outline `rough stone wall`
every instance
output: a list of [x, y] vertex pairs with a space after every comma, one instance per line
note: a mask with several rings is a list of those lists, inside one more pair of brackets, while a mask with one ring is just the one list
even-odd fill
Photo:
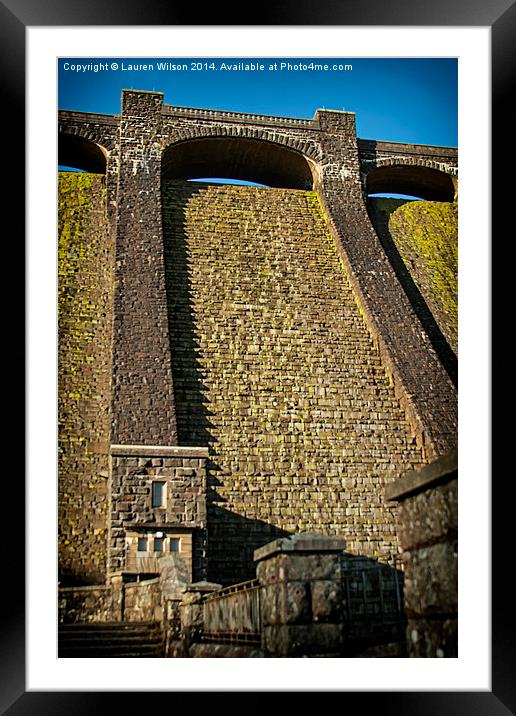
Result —
[[[251, 562], [253, 548], [280, 535], [316, 523], [332, 534], [345, 519], [349, 548], [385, 559], [392, 553], [391, 525], [375, 502], [377, 481], [385, 478], [384, 465], [405, 469], [447, 449], [456, 442], [456, 392], [447, 381], [380, 246], [365, 210], [360, 177], [360, 156], [352, 113], [320, 111], [311, 127], [213, 121], [209, 118], [183, 118], [163, 110], [161, 93], [124, 91], [121, 116], [107, 118], [104, 130], [102, 116], [63, 118], [61, 129], [109, 147], [107, 184], [111, 192], [111, 221], [117, 232], [113, 348], [113, 443], [173, 446], [177, 441], [174, 393], [191, 414], [188, 440], [183, 431], [180, 443], [224, 445], [223, 435], [251, 425], [256, 415], [258, 440], [243, 433], [219, 464], [219, 452], [212, 453], [209, 469], [213, 529], [215, 565], [234, 575]], [[347, 273], [355, 294], [346, 283], [344, 295], [358, 297], [357, 317], [363, 311], [374, 338], [367, 332], [364, 321], [351, 342], [328, 324], [337, 309], [328, 297], [338, 293], [334, 279], [324, 275], [319, 286], [311, 283], [321, 267], [316, 262], [295, 286], [287, 283], [297, 256], [295, 251], [285, 258], [277, 285], [281, 287], [278, 306], [263, 311], [261, 302], [238, 302], [241, 322], [203, 339], [201, 357], [223, 366], [227, 338], [245, 335], [228, 364], [239, 366], [227, 380], [214, 388], [208, 371], [197, 361], [198, 337], [188, 296], [178, 301], [178, 314], [166, 317], [175, 295], [189, 284], [174, 288], [172, 283], [185, 277], [186, 254], [179, 251], [175, 268], [168, 268], [166, 291], [161, 216], [161, 162], [163, 150], [172, 142], [222, 135], [262, 139], [289, 147], [310, 157], [321, 197], [332, 222], [333, 237], [341, 260], [338, 271]], [[102, 528], [91, 518], [77, 529], [74, 520], [83, 521], [85, 500], [64, 479], [60, 487], [60, 523], [67, 534], [61, 543], [68, 551], [62, 565], [76, 575], [89, 581], [98, 579], [106, 552], [77, 549], [77, 541], [92, 544], [88, 530]], [[259, 262], [245, 258], [249, 230], [257, 223], [264, 229], [262, 244], [276, 250], [279, 238], [289, 237], [289, 225], [276, 216], [274, 203], [259, 215], [239, 213], [227, 222], [231, 243], [238, 234], [244, 248], [230, 257], [225, 238], [215, 248], [205, 243], [232, 278], [247, 261], [256, 286], [277, 276], [259, 275]], [[275, 374], [292, 360], [290, 381], [278, 391], [282, 397], [274, 406], [274, 389], [261, 391], [261, 382], [242, 383], [240, 372], [247, 373], [250, 359], [258, 361], [250, 374], [262, 372], [262, 355], [272, 351], [273, 372], [264, 374], [276, 386]], [[339, 421], [344, 413], [356, 426], [344, 434], [336, 469], [324, 462], [335, 446], [327, 420]], [[216, 273], [204, 288], [209, 311], [224, 285]], [[274, 321], [256, 335], [264, 335], [255, 353], [254, 320], [272, 316]], [[296, 342], [296, 330], [307, 314], [316, 332]], [[224, 410], [231, 395], [230, 413], [210, 415], [214, 395], [218, 390]], [[310, 384], [305, 367], [298, 380], [298, 356], [311, 355]], [[103, 505], [105, 489], [89, 482], [91, 500]], [[276, 427], [287, 417], [292, 430], [274, 444]], [[67, 389], [70, 377], [66, 368], [59, 388], [64, 399], [77, 400]], [[173, 368], [179, 385], [172, 385], [171, 350], [180, 356], [181, 369]], [[393, 458], [390, 451], [394, 444], [379, 437], [392, 429], [398, 440]], [[217, 225], [207, 218], [208, 235], [219, 241]], [[101, 434], [110, 435], [109, 405], [104, 411], [102, 400], [102, 418], [108, 426]], [[382, 375], [380, 392], [370, 399], [369, 387], [377, 384], [377, 373]], [[321, 341], [319, 318], [325, 309], [329, 318]], [[73, 451], [70, 443], [60, 457], [74, 463]], [[115, 551], [121, 548], [117, 524], [112, 536]], [[346, 379], [356, 378], [357, 393], [336, 369], [337, 362]], [[280, 477], [276, 459], [283, 468], [289, 463], [289, 477]], [[235, 289], [243, 294], [253, 287], [243, 280]], [[319, 407], [320, 413], [307, 419], [302, 411]], [[344, 403], [333, 410], [334, 388]], [[256, 400], [251, 407], [245, 403], [256, 387]], [[244, 546], [235, 538], [241, 533], [250, 536]], [[285, 323], [282, 301], [292, 310]], [[304, 303], [290, 302], [297, 290]], [[105, 277], [109, 261], [96, 272]], [[354, 442], [353, 433], [363, 446], [364, 456]], [[75, 475], [89, 476], [80, 464]], [[288, 502], [293, 495], [299, 501], [294, 509]], [[400, 412], [389, 423], [390, 408]], [[79, 415], [75, 403], [66, 414]], [[364, 360], [359, 371], [352, 359]], [[386, 367], [394, 381], [394, 392], [387, 376]], [[412, 445], [412, 435], [417, 435], [420, 446]], [[92, 572], [88, 566], [95, 558], [98, 564]], [[379, 423], [371, 429], [371, 415]], [[269, 502], [262, 511], [263, 494]], [[115, 208], [113, 187], [118, 186]], [[301, 390], [304, 382], [313, 393]], [[300, 222], [306, 230], [306, 213]], [[220, 356], [216, 341], [222, 340]], [[372, 431], [374, 448], [368, 443]]]
[[392, 240], [405, 266], [452, 349], [457, 355], [458, 327], [458, 208], [457, 203], [413, 201], [409, 202], [382, 199], [369, 200], [374, 212], [382, 215], [380, 219], [385, 238]]
[[141, 583], [129, 583], [125, 585], [124, 606], [124, 620], [131, 622], [140, 622], [161, 621], [163, 617], [161, 602], [161, 596], [160, 581], [158, 577]]
[[[410, 657], [456, 657], [458, 650], [458, 600], [457, 593], [458, 565], [457, 516], [457, 481], [448, 486], [437, 488], [427, 495], [406, 502], [412, 503], [400, 509], [400, 519], [413, 529], [408, 540], [408, 528], [401, 539], [405, 553], [405, 600], [407, 616], [407, 640]], [[429, 538], [428, 531], [434, 532]]]
[[230, 583], [254, 576], [251, 551], [281, 534], [310, 530], [344, 537], [350, 551], [388, 562], [397, 551], [394, 516], [381, 502], [381, 486], [401, 472], [424, 461], [365, 322], [314, 192], [169, 182], [163, 188], [164, 233], [175, 392], [180, 444], [209, 446], [209, 579]]
[[[140, 531], [144, 534], [164, 528], [194, 531], [193, 542], [189, 555], [192, 561], [194, 579], [203, 579], [205, 575], [206, 529], [206, 459], [193, 455], [169, 457], [117, 455], [115, 450], [112, 460], [112, 497], [110, 571], [128, 570], [129, 565], [127, 551], [129, 543], [126, 536], [128, 532]], [[166, 502], [163, 508], [152, 507], [151, 486], [154, 479], [165, 483]]]
[[386, 488], [386, 498], [398, 501], [398, 532], [405, 565], [405, 606], [407, 617], [407, 648], [409, 657], [456, 657], [458, 652], [458, 488], [457, 455], [453, 452], [420, 470], [409, 473]]
[[122, 621], [142, 622], [149, 621], [162, 621], [163, 617], [162, 598], [159, 578], [152, 579], [136, 583], [124, 583], [119, 576], [117, 585], [77, 587], [59, 588], [58, 596], [59, 618], [59, 624], [86, 623], [100, 623]]
[[332, 540], [338, 545], [331, 551], [310, 550], [309, 542], [325, 542], [325, 537], [298, 535], [291, 540], [307, 541], [307, 545], [298, 552], [295, 547], [283, 552], [282, 543], [289, 543], [288, 538], [275, 541], [260, 550], [256, 572], [261, 589], [260, 603], [262, 648], [267, 655], [273, 657], [337, 656], [342, 654], [345, 640], [344, 613], [345, 597], [343, 587], [339, 549], [343, 550], [344, 540]]
[[380, 159], [386, 159], [396, 157], [404, 157], [413, 159], [417, 161], [433, 161], [439, 163], [445, 164], [449, 167], [457, 167], [458, 161], [458, 153], [456, 148], [422, 145], [409, 144], [405, 143], [358, 139], [357, 141], [360, 158], [362, 162], [373, 161]]
[[[445, 453], [456, 444], [457, 420], [456, 392], [416, 317], [383, 253], [366, 212], [361, 186], [360, 163], [369, 161], [366, 157], [389, 159], [401, 153], [410, 160], [436, 162], [452, 169], [457, 160], [457, 150], [356, 140], [354, 113], [318, 109], [313, 121], [284, 120], [243, 114], [228, 121], [228, 113], [206, 110], [183, 111], [164, 105], [162, 93], [124, 90], [122, 94], [122, 115], [106, 117], [106, 129], [101, 131], [100, 116], [83, 115], [82, 124], [77, 113], [60, 113], [60, 128], [64, 133], [96, 130], [95, 141], [102, 144], [102, 131], [111, 143], [114, 124], [120, 122], [116, 151], [112, 151], [108, 164], [108, 186], [113, 185], [112, 174], [118, 172], [118, 287], [115, 316], [115, 369], [114, 408], [116, 442], [172, 444], [176, 438], [166, 329], [162, 322], [164, 310], [162, 265], [160, 261], [161, 231], [159, 219], [160, 178], [159, 173], [160, 155], [171, 143], [214, 137], [245, 137], [285, 146], [310, 158], [319, 189], [335, 231], [335, 238], [346, 261], [361, 304], [395, 381], [397, 394], [403, 399], [428, 460]], [[136, 360], [125, 360], [130, 350]]]
[[158, 445], [176, 445], [176, 432], [167, 319], [167, 310], [164, 283], [161, 227], [160, 184], [161, 155], [160, 138], [161, 119], [160, 110], [162, 98], [161, 93], [124, 91], [122, 99], [122, 117], [120, 123], [120, 146], [117, 218], [116, 287], [114, 315], [113, 412], [113, 442], [117, 444]]
[[96, 587], [89, 586], [81, 588], [73, 587], [59, 589], [58, 598], [59, 624], [84, 623], [109, 622], [113, 620], [112, 595], [111, 586], [102, 586]]
[[454, 448], [457, 442], [457, 396], [455, 388], [436, 354], [394, 272], [369, 219], [362, 191], [359, 156], [356, 141], [354, 115], [335, 112], [323, 112], [320, 117], [321, 143], [324, 159], [321, 164], [320, 195], [331, 222], [337, 248], [347, 267], [357, 296], [371, 328], [377, 337], [383, 359], [395, 381], [396, 392], [404, 404], [427, 461]]
[[105, 208], [105, 185], [103, 176], [80, 173], [59, 173], [58, 328], [59, 341], [58, 350], [58, 454], [59, 488], [58, 511], [60, 580], [64, 583], [99, 583], [105, 580], [107, 555], [109, 451], [111, 423], [111, 354], [114, 247], [108, 229]]

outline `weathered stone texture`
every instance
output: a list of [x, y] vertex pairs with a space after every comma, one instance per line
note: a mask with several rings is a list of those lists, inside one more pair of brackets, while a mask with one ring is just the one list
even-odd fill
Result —
[[89, 586], [80, 588], [60, 588], [58, 598], [59, 624], [111, 622], [113, 618], [113, 600], [111, 588], [107, 586]]
[[109, 584], [102, 586], [72, 587], [59, 588], [59, 623], [67, 624], [76, 623], [100, 623], [120, 621], [135, 622], [163, 621], [164, 615], [164, 606], [160, 578], [156, 578], [139, 582], [126, 582], [128, 576], [119, 574], [112, 577]]
[[457, 657], [458, 567], [458, 510], [457, 498], [458, 488], [456, 454], [452, 453], [421, 470], [403, 476], [397, 485], [393, 482], [388, 489], [399, 492], [392, 499], [398, 501], [399, 534], [405, 568], [405, 606], [407, 617], [407, 648], [409, 657]]
[[158, 445], [172, 445], [176, 443], [176, 433], [163, 264], [160, 191], [161, 150], [160, 146], [161, 108], [162, 95], [158, 93], [137, 93], [124, 91], [120, 132], [120, 150], [117, 216], [116, 285], [114, 313], [113, 412], [113, 442], [123, 444]]
[[177, 656], [188, 656], [194, 658], [264, 658], [264, 653], [260, 649], [252, 647], [248, 647], [240, 645], [212, 644], [193, 644], [186, 655], [183, 648], [179, 644], [176, 650]]
[[124, 615], [124, 621], [140, 622], [162, 621], [163, 615], [161, 601], [161, 595], [160, 582], [159, 577], [155, 579], [140, 583], [125, 584]]
[[429, 202], [371, 198], [367, 200], [369, 213], [386, 251], [425, 329], [434, 343], [440, 339], [439, 331], [457, 356], [458, 331], [458, 204], [449, 202]]
[[210, 569], [215, 577], [229, 583], [250, 576], [241, 549], [247, 541], [254, 548], [272, 539], [270, 528], [260, 529], [264, 522], [284, 532], [314, 531], [344, 536], [353, 552], [387, 560], [397, 551], [393, 513], [380, 501], [380, 487], [411, 466], [420, 465], [424, 460], [359, 308], [345, 268], [337, 254], [315, 192], [203, 185], [171, 182], [163, 186], [164, 233], [176, 407], [180, 444], [210, 445], [209, 477]]
[[[116, 247], [109, 243], [105, 205], [99, 201], [101, 178], [80, 180], [68, 222], [81, 230], [69, 232], [66, 205], [60, 213], [61, 244], [69, 255], [60, 265], [60, 561], [64, 574], [83, 581], [103, 581], [106, 567], [108, 444], [156, 446], [209, 445], [209, 460], [129, 454], [113, 457], [110, 570], [127, 569], [127, 533], [167, 526], [191, 535], [194, 578], [203, 578], [209, 546], [210, 578], [229, 583], [252, 576], [252, 550], [284, 534], [309, 530], [345, 537], [351, 552], [389, 563], [398, 550], [393, 508], [382, 501], [383, 487], [407, 470], [449, 450], [457, 441], [457, 394], [403, 290], [368, 217], [363, 194], [365, 164], [394, 161], [401, 150], [408, 162], [429, 162], [455, 169], [457, 152], [436, 148], [364, 143], [356, 139], [354, 113], [319, 110], [313, 120], [287, 120], [201, 110], [190, 113], [164, 105], [162, 93], [123, 90], [121, 115], [107, 116], [60, 112], [60, 135], [72, 149], [87, 141], [106, 150], [109, 228], [116, 233]], [[167, 176], [190, 176], [189, 160], [201, 161], [204, 149], [217, 168], [258, 174], [274, 186], [313, 187], [317, 192], [281, 189], [211, 187], [168, 181]], [[160, 513], [150, 507], [150, 482], [162, 479], [171, 498]], [[331, 595], [321, 586], [319, 613], [330, 610]], [[86, 184], [94, 199], [84, 199]], [[198, 149], [189, 155], [190, 139]]]
[[[162, 321], [164, 313], [159, 213], [160, 163], [163, 155], [166, 176], [168, 148], [174, 149], [189, 140], [250, 140], [264, 147], [253, 160], [237, 142], [225, 158], [218, 157], [226, 171], [265, 173], [262, 181], [285, 187], [284, 180], [294, 181], [288, 186], [299, 186], [290, 169], [282, 170], [294, 155], [310, 158], [311, 172], [334, 224], [337, 242], [346, 261], [360, 301], [394, 379], [398, 396], [403, 400], [428, 460], [444, 453], [456, 444], [457, 412], [456, 395], [431, 347], [380, 246], [367, 216], [362, 195], [362, 174], [378, 162], [432, 165], [434, 171], [456, 176], [457, 151], [453, 149], [356, 140], [354, 113], [318, 110], [312, 121], [167, 106], [161, 93], [123, 90], [121, 115], [107, 116], [60, 112], [60, 137], [81, 136], [109, 149], [108, 186], [118, 183], [118, 286], [115, 325], [115, 440], [122, 442], [142, 442], [169, 443], [176, 437], [166, 328]], [[267, 182], [267, 146], [278, 159], [280, 147], [288, 149]], [[128, 345], [133, 346], [133, 361], [127, 363]], [[118, 123], [119, 131], [115, 143], [113, 131]], [[141, 428], [143, 417], [148, 425], [147, 430]], [[144, 251], [148, 261], [138, 261]], [[134, 395], [142, 396], [139, 406]], [[246, 158], [255, 164], [248, 168]]]
[[[206, 458], [183, 456], [172, 457], [128, 456], [114, 454], [111, 460], [111, 526], [110, 571], [127, 570], [136, 571], [135, 552], [129, 555], [128, 551], [134, 540], [127, 537], [128, 533], [139, 535], [153, 534], [161, 528], [168, 539], [172, 535], [186, 539], [188, 549], [181, 548], [180, 556], [188, 562], [188, 580], [204, 578], [206, 568]], [[152, 484], [155, 480], [165, 484], [164, 492], [165, 498], [163, 507], [152, 507]], [[156, 558], [162, 554], [153, 554]]]
[[455, 388], [445, 372], [401, 286], [372, 226], [363, 200], [359, 154], [356, 146], [354, 116], [348, 113], [321, 113], [321, 143], [324, 159], [321, 164], [320, 195], [331, 221], [337, 249], [347, 268], [362, 309], [377, 338], [382, 357], [394, 380], [397, 394], [403, 402], [419, 441], [425, 452], [425, 459], [429, 460], [445, 453], [457, 445], [457, 401]]
[[457, 608], [458, 551], [456, 543], [440, 543], [413, 551], [405, 566], [405, 605], [408, 616], [414, 614], [429, 616], [447, 614], [453, 614]]
[[408, 619], [407, 629], [408, 655], [412, 658], [456, 658], [458, 654], [458, 619], [451, 617], [443, 619]]
[[447, 169], [457, 168], [458, 162], [458, 154], [456, 148], [438, 146], [409, 144], [405, 143], [358, 139], [357, 141], [360, 159], [362, 163], [390, 160], [394, 163], [401, 157], [402, 158], [416, 162], [434, 162], [436, 166], [441, 165], [445, 165]]
[[58, 377], [59, 567], [62, 584], [104, 582], [107, 555], [109, 451], [111, 425], [112, 313], [113, 287], [114, 243], [108, 229], [105, 207], [105, 187], [103, 176], [77, 173], [60, 173], [59, 178], [59, 202], [58, 307], [59, 311], [58, 344], [59, 372]]
[[276, 657], [292, 657], [317, 656], [327, 654], [335, 656], [339, 655], [343, 650], [345, 639], [344, 629], [343, 625], [327, 624], [284, 624], [286, 625], [264, 626], [262, 633], [262, 642], [265, 653], [272, 654]]
[[458, 484], [456, 479], [446, 484], [433, 486], [433, 489], [416, 494], [400, 503], [398, 507], [398, 521], [399, 525], [398, 534], [401, 550], [406, 551], [423, 546], [427, 546], [443, 540], [453, 541], [457, 539], [458, 531]]
[[312, 549], [308, 546], [311, 535], [295, 535], [289, 539], [285, 538], [273, 542], [264, 549], [257, 550], [254, 557], [258, 560], [257, 579], [261, 586], [260, 601], [262, 647], [265, 653], [274, 657], [293, 657], [332, 654], [337, 655], [343, 652], [346, 637], [345, 628], [343, 582], [341, 576], [341, 554], [345, 545], [344, 540], [337, 540], [316, 535]]

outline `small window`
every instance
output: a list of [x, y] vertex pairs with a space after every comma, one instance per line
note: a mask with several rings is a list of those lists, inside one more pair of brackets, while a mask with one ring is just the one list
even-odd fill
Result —
[[138, 540], [137, 547], [137, 551], [140, 552], [146, 552], [147, 550], [147, 538], [145, 537], [139, 537]]
[[170, 552], [179, 552], [180, 550], [180, 539], [178, 538], [170, 538]]
[[152, 482], [152, 507], [155, 508], [163, 507], [164, 503], [165, 483], [163, 482]]
[[155, 537], [154, 540], [154, 551], [157, 552], [162, 552], [163, 550], [164, 543], [164, 539]]

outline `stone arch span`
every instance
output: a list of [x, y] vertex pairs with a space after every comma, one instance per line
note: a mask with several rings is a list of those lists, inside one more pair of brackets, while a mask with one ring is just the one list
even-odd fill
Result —
[[226, 135], [185, 138], [167, 146], [162, 157], [162, 178], [167, 179], [188, 179], [216, 177], [256, 182], [273, 187], [311, 190], [316, 182], [316, 165], [314, 159], [308, 157], [298, 148], [292, 148], [284, 142], [250, 136], [226, 134]]
[[374, 162], [368, 162], [364, 174], [365, 189], [367, 194], [388, 193], [394, 193], [418, 196], [426, 200], [452, 202], [456, 195], [457, 183], [456, 168], [428, 160], [418, 160], [411, 158], [397, 158], [380, 159]]
[[79, 134], [72, 134], [64, 132], [60, 132], [58, 140], [58, 165], [72, 167], [84, 170], [91, 173], [106, 174], [108, 154], [107, 149], [98, 142], [96, 137], [86, 136]]

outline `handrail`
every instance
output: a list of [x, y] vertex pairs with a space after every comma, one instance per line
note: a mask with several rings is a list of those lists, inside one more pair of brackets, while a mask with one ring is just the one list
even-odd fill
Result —
[[230, 586], [217, 591], [206, 597], [204, 603], [204, 627], [203, 632], [204, 636], [213, 640], [220, 639], [224, 641], [229, 638], [233, 641], [247, 641], [258, 638], [261, 632], [260, 605], [260, 597], [261, 589], [259, 581], [255, 579], [250, 581]]
[[318, 128], [319, 124], [318, 119], [314, 118], [310, 119], [268, 115], [239, 112], [227, 110], [217, 110], [205, 108], [199, 108], [171, 105], [163, 105], [163, 112], [170, 115], [200, 117], [221, 121], [228, 121], [249, 122], [261, 124], [286, 125], [291, 125], [308, 128]]

